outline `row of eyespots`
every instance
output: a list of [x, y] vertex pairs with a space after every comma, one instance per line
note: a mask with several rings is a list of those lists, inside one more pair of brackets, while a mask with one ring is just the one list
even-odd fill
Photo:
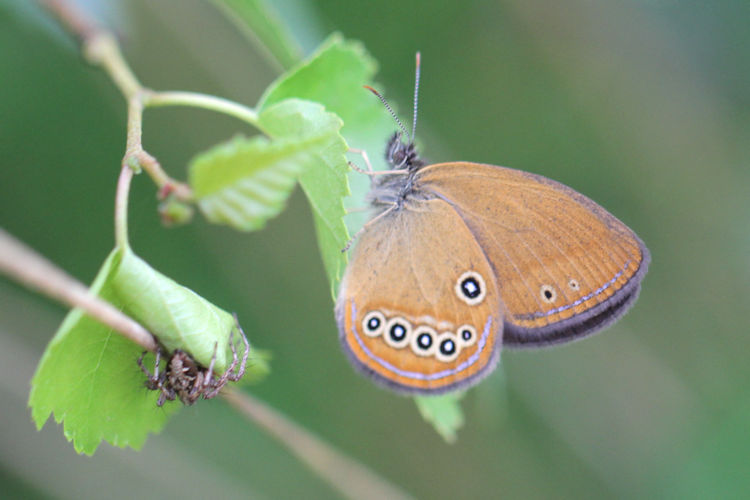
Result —
[[388, 319], [379, 311], [372, 311], [365, 316], [362, 323], [364, 332], [367, 336], [376, 337], [382, 334], [386, 343], [393, 348], [399, 349], [409, 346], [416, 355], [424, 357], [435, 356], [440, 362], [450, 362], [456, 359], [463, 348], [473, 345], [477, 340], [476, 329], [470, 325], [463, 325], [458, 329], [458, 333], [448, 332], [439, 333], [428, 325], [418, 325], [414, 327], [405, 319], [401, 317], [396, 317]]

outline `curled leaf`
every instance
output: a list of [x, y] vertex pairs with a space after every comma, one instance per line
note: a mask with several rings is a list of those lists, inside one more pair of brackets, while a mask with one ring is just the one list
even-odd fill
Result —
[[[162, 409], [155, 406], [159, 393], [146, 390], [144, 383], [146, 379], [136, 362], [143, 349], [77, 309], [73, 309], [67, 316], [46, 349], [34, 375], [29, 403], [36, 426], [41, 429], [52, 413], [57, 423], [64, 423], [64, 433], [79, 453], [93, 454], [102, 440], [120, 447], [141, 448], [150, 432], [160, 432], [169, 417], [180, 405], [168, 402]], [[228, 339], [235, 326], [234, 318], [196, 294], [154, 270], [130, 250], [117, 248], [108, 256], [90, 289], [92, 293], [118, 307], [149, 329], [168, 350], [183, 349], [205, 366], [210, 362], [214, 347], [218, 345], [216, 367], [218, 373], [225, 370], [231, 353], [228, 349]], [[250, 371], [254, 378], [262, 377], [267, 369], [264, 359], [251, 352]], [[151, 366], [153, 356], [147, 356], [145, 366]]]
[[[111, 283], [118, 303], [126, 313], [139, 322], [155, 335], [160, 343], [170, 352], [180, 349], [189, 353], [204, 366], [208, 366], [216, 351], [215, 369], [220, 373], [225, 371], [231, 356], [229, 349], [229, 334], [236, 329], [235, 320], [231, 314], [217, 307], [191, 290], [179, 284], [155, 270], [132, 251], [128, 249], [122, 252], [121, 260], [111, 279]], [[235, 345], [239, 340], [238, 331], [234, 336]]]

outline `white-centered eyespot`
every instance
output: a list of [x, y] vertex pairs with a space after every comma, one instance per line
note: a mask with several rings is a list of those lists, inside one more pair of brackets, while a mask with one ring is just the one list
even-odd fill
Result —
[[384, 338], [387, 344], [395, 348], [402, 348], [409, 344], [412, 328], [411, 324], [408, 321], [401, 317], [397, 317], [389, 320], [386, 324], [384, 335]]
[[485, 282], [481, 275], [474, 271], [466, 271], [458, 279], [455, 286], [456, 295], [463, 301], [470, 305], [476, 305], [482, 302], [486, 295], [486, 289]]
[[457, 336], [459, 340], [461, 348], [467, 347], [472, 345], [476, 343], [477, 339], [477, 334], [476, 330], [473, 326], [469, 325], [461, 325], [457, 330]]
[[370, 311], [364, 318], [362, 322], [362, 327], [365, 335], [372, 337], [376, 337], [380, 335], [385, 328], [386, 322], [385, 316], [379, 311]]
[[574, 291], [579, 291], [580, 289], [580, 285], [578, 281], [574, 279], [570, 279], [568, 283], [569, 288]]
[[435, 354], [438, 361], [445, 362], [452, 362], [457, 358], [460, 352], [460, 347], [458, 339], [452, 332], [444, 332], [438, 336], [436, 340], [437, 348]]
[[436, 352], [437, 346], [437, 333], [433, 328], [423, 325], [414, 328], [410, 344], [413, 351], [420, 356], [431, 356]]
[[547, 284], [541, 286], [540, 295], [543, 301], [550, 304], [554, 303], [557, 295], [554, 289], [551, 285], [545, 285]]

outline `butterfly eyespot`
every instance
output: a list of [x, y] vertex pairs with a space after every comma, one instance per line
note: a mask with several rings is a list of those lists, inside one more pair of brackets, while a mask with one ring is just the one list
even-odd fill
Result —
[[437, 342], [436, 358], [442, 362], [449, 362], [454, 361], [458, 356], [460, 351], [458, 340], [454, 334], [450, 332], [446, 332], [438, 336], [436, 344]]
[[363, 331], [367, 336], [376, 337], [380, 335], [385, 328], [386, 320], [385, 316], [380, 311], [370, 311], [364, 318], [362, 322]]
[[430, 356], [434, 354], [436, 349], [437, 344], [436, 341], [437, 335], [436, 331], [429, 327], [425, 326], [419, 326], [413, 332], [411, 340], [411, 348], [418, 356]]
[[569, 288], [574, 291], [578, 291], [580, 289], [580, 285], [577, 280], [573, 279], [571, 279], [568, 283]]
[[457, 329], [459, 341], [462, 347], [470, 346], [476, 343], [477, 338], [476, 329], [470, 325], [463, 325]]
[[540, 292], [541, 297], [543, 301], [552, 304], [556, 299], [556, 293], [553, 287], [549, 285], [542, 285]]
[[480, 274], [474, 271], [467, 271], [461, 275], [457, 281], [455, 289], [457, 296], [463, 301], [470, 305], [476, 305], [482, 302], [486, 294], [486, 289], [484, 280]]
[[404, 348], [410, 341], [412, 327], [405, 319], [398, 317], [392, 319], [387, 322], [384, 337], [387, 344], [395, 348]]

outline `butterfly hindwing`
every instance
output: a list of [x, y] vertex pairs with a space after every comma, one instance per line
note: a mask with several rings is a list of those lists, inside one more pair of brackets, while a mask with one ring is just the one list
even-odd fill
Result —
[[382, 384], [403, 392], [418, 393], [438, 393], [459, 388], [474, 383], [491, 370], [498, 358], [502, 331], [499, 295], [491, 266], [468, 228], [450, 205], [440, 199], [407, 201], [403, 206], [372, 222], [360, 237], [342, 282], [336, 310], [342, 346], [356, 367]]

